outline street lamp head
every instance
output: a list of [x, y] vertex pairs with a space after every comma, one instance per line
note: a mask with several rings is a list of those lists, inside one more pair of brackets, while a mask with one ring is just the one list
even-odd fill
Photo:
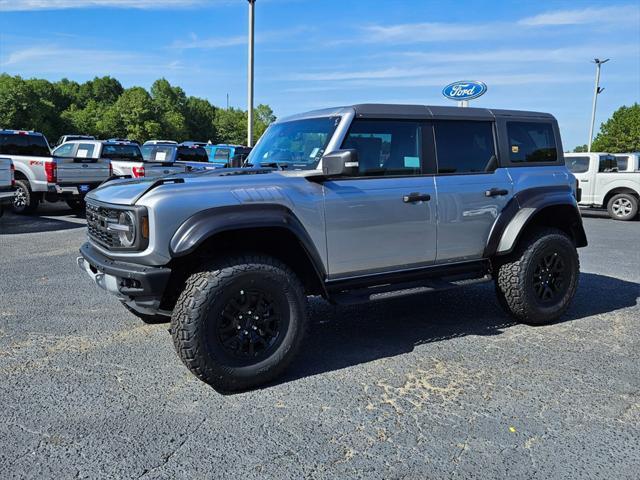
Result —
[[603, 64], [609, 61], [611, 59], [607, 59], [601, 60], [597, 58], [596, 57], [592, 63], [599, 65]]

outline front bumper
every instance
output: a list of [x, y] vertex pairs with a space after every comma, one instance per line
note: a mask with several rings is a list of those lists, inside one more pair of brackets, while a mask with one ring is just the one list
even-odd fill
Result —
[[81, 257], [77, 257], [77, 263], [93, 280], [97, 285], [120, 299], [141, 313], [150, 314], [167, 314], [171, 312], [160, 312], [160, 304], [171, 274], [171, 269], [164, 267], [153, 267], [113, 260], [101, 253], [87, 241], [80, 249]]

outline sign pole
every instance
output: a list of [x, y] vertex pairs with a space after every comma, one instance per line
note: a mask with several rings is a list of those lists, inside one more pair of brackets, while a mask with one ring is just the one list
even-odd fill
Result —
[[591, 152], [591, 148], [593, 137], [593, 133], [595, 121], [595, 117], [597, 100], [597, 96], [604, 90], [599, 87], [600, 73], [602, 64], [606, 63], [610, 59], [601, 60], [597, 58], [592, 62], [596, 64], [596, 72], [594, 92], [593, 100], [592, 105], [592, 109], [591, 122], [589, 134], [588, 147], [587, 152]]
[[249, 4], [249, 18], [248, 61], [248, 98], [247, 137], [247, 146], [252, 147], [253, 145], [253, 118], [254, 88], [254, 20], [255, 0], [248, 0]]

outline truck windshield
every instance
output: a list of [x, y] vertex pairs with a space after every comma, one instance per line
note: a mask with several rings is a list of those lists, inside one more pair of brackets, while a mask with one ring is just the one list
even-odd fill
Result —
[[140, 149], [137, 145], [125, 144], [120, 145], [118, 144], [107, 144], [103, 146], [102, 157], [109, 159], [141, 162], [143, 159]]
[[247, 162], [253, 166], [265, 166], [289, 169], [315, 169], [325, 150], [339, 122], [340, 117], [323, 117], [272, 124], [263, 135], [258, 144], [249, 155]]
[[142, 154], [144, 161], [151, 162], [157, 161], [164, 162], [173, 161], [173, 152], [178, 148], [174, 145], [149, 145], [141, 147]]

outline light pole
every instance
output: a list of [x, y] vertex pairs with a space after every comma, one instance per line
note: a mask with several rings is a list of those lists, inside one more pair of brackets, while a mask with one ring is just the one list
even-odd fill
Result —
[[253, 105], [254, 83], [254, 22], [255, 0], [248, 0], [249, 4], [249, 30], [248, 53], [248, 97], [247, 140], [247, 146], [252, 147], [253, 145]]
[[588, 147], [588, 152], [591, 152], [591, 146], [593, 138], [593, 133], [595, 121], [596, 106], [597, 100], [597, 96], [605, 89], [599, 87], [600, 74], [601, 70], [601, 65], [609, 61], [609, 59], [602, 60], [595, 58], [593, 62], [596, 64], [596, 72], [594, 93], [593, 97], [592, 110], [591, 122], [589, 134]]

